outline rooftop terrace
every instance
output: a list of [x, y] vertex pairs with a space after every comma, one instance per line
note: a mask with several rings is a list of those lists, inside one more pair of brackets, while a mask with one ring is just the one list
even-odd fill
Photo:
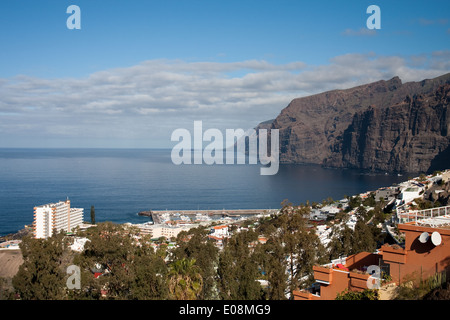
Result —
[[406, 211], [400, 211], [396, 213], [401, 223], [414, 223], [421, 226], [426, 226], [435, 228], [450, 229], [450, 205], [445, 207], [441, 207], [422, 210]]

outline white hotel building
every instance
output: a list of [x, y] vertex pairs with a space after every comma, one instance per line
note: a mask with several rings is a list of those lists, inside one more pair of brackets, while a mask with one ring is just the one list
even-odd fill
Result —
[[34, 207], [34, 213], [33, 230], [35, 238], [41, 238], [45, 239], [52, 236], [54, 230], [59, 231], [63, 230], [67, 232], [71, 232], [75, 228], [83, 223], [83, 213], [84, 209], [80, 208], [70, 208], [70, 199], [65, 201], [60, 201], [57, 203], [52, 203]]

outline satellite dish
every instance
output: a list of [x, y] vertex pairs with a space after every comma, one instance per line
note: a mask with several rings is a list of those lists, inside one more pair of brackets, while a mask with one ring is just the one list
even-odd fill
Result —
[[428, 241], [429, 237], [429, 236], [428, 232], [423, 232], [419, 237], [419, 241], [422, 243], [426, 243]]
[[432, 243], [436, 246], [439, 246], [441, 244], [442, 240], [441, 235], [437, 232], [436, 231], [432, 233], [431, 238]]

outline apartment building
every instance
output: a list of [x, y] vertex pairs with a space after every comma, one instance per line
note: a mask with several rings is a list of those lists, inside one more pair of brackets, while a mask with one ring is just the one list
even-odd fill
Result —
[[405, 213], [401, 213], [410, 217], [404, 219], [405, 223], [398, 224], [398, 231], [405, 236], [405, 242], [400, 245], [383, 245], [376, 253], [363, 252], [344, 258], [340, 261], [320, 266], [313, 266], [315, 282], [313, 286], [307, 290], [298, 290], [293, 292], [294, 300], [334, 300], [337, 295], [345, 290], [354, 291], [360, 291], [369, 288], [374, 278], [373, 271], [377, 270], [390, 276], [392, 285], [399, 285], [412, 279], [425, 279], [437, 273], [446, 273], [448, 279], [450, 275], [450, 206]]
[[163, 224], [157, 224], [155, 225], [151, 224], [146, 223], [142, 224], [135, 225], [140, 229], [141, 234], [145, 235], [149, 235], [152, 239], [156, 239], [162, 237], [169, 239], [173, 237], [177, 237], [181, 231], [187, 231], [191, 228], [198, 227], [198, 224], [180, 225], [181, 226], [175, 225], [174, 226]]
[[78, 226], [82, 224], [84, 209], [80, 208], [70, 208], [70, 200], [56, 202], [54, 203], [46, 204], [34, 207], [34, 214], [33, 229], [34, 237], [45, 239], [52, 236], [54, 229], [58, 232], [62, 230], [70, 232]]

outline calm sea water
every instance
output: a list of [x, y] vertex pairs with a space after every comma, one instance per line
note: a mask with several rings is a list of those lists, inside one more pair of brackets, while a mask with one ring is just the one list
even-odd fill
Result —
[[186, 209], [242, 209], [279, 208], [282, 201], [287, 199], [294, 204], [304, 203], [308, 200], [319, 202], [328, 197], [336, 199], [400, 182], [408, 178], [395, 175], [369, 174], [354, 170], [325, 169], [318, 166], [302, 165], [281, 165], [277, 174], [272, 176], [260, 176], [260, 165], [173, 165], [170, 156], [171, 149], [0, 149], [0, 235], [16, 232], [27, 224], [31, 224], [33, 219], [33, 207], [70, 198], [72, 207], [84, 208], [86, 221], [90, 221], [90, 206], [95, 205], [96, 221], [130, 222], [135, 223], [148, 221], [149, 218], [137, 216], [138, 212], [143, 210]]

